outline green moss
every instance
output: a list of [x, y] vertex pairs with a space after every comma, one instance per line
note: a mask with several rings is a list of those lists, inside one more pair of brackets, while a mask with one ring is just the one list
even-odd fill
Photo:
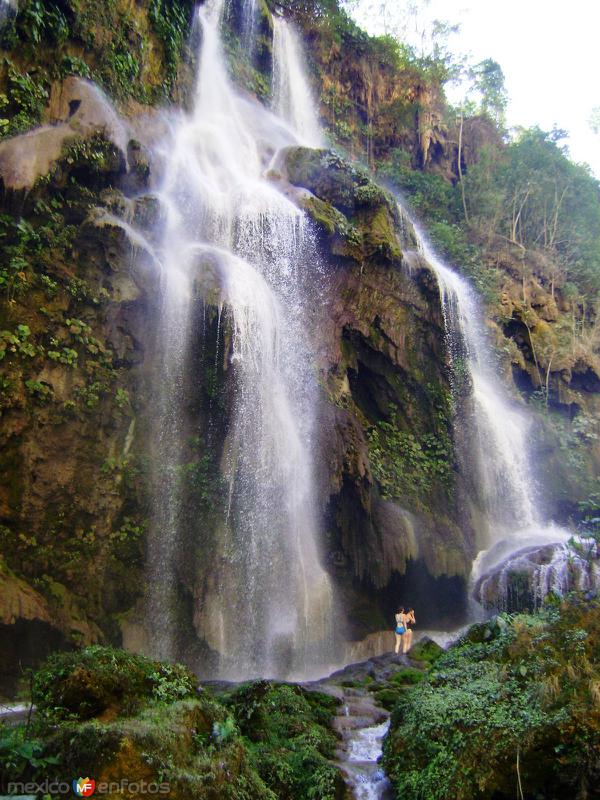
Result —
[[434, 641], [428, 638], [425, 638], [416, 643], [411, 649], [410, 655], [412, 661], [422, 662], [428, 665], [435, 664], [438, 659], [444, 654], [444, 650]]
[[387, 204], [381, 204], [375, 211], [360, 218], [359, 226], [363, 232], [364, 250], [368, 259], [382, 259], [389, 262], [399, 262], [402, 254], [396, 230], [396, 222]]
[[181, 666], [164, 664], [108, 647], [90, 646], [78, 652], [57, 654], [51, 657], [36, 674], [32, 688], [32, 697], [41, 719], [53, 723], [58, 720], [71, 719], [83, 720], [98, 716], [110, 709], [129, 715], [138, 708], [142, 701], [150, 699], [169, 701], [195, 695], [196, 678]]
[[264, 782], [279, 799], [302, 797], [329, 800], [340, 797], [343, 786], [339, 772], [328, 762], [335, 750], [336, 740], [329, 726], [338, 701], [326, 695], [304, 691], [299, 686], [275, 684], [262, 681], [245, 685], [234, 691], [226, 700], [233, 713], [242, 734], [247, 740], [251, 761]]

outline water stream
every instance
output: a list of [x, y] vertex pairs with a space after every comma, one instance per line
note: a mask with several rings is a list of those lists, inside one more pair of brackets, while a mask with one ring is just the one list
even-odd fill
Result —
[[384, 772], [378, 762], [382, 754], [383, 741], [390, 727], [390, 719], [378, 725], [358, 729], [351, 735], [345, 768], [345, 774], [354, 794], [355, 800], [387, 800], [392, 797], [391, 785]]
[[[307, 282], [316, 278], [310, 262], [314, 249], [305, 215], [264, 177], [278, 148], [300, 141], [294, 116], [283, 121], [259, 104], [237, 95], [227, 75], [219, 37], [223, 1], [204, 4], [197, 14], [201, 36], [195, 104], [191, 114], [179, 117], [165, 149], [165, 176], [159, 195], [166, 223], [161, 249], [162, 264], [160, 332], [162, 363], [155, 424], [155, 506], [150, 541], [150, 608], [154, 654], [167, 659], [176, 655], [177, 566], [189, 521], [183, 516], [180, 474], [190, 425], [186, 403], [186, 372], [195, 336], [194, 307], [212, 297], [219, 310], [219, 330], [231, 331], [230, 350], [219, 356], [235, 374], [233, 408], [222, 465], [227, 488], [225, 521], [209, 549], [210, 565], [197, 592], [194, 613], [196, 632], [219, 657], [217, 675], [230, 678], [324, 674], [335, 646], [332, 587], [318, 557], [319, 525], [314, 494], [311, 453], [317, 385], [311, 368]], [[280, 71], [292, 84], [296, 79], [293, 49], [282, 49], [278, 58], [290, 57]]]

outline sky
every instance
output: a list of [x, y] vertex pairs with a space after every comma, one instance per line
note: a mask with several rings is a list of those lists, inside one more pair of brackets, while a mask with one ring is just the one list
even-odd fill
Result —
[[[471, 53], [473, 64], [488, 57], [496, 60], [503, 68], [509, 100], [507, 115], [508, 126], [537, 126], [549, 131], [554, 125], [569, 132], [569, 137], [561, 144], [567, 144], [572, 160], [588, 163], [600, 179], [600, 136], [591, 131], [588, 122], [593, 108], [600, 105], [600, 0], [461, 0], [430, 0], [427, 11], [428, 17], [461, 23], [461, 31], [450, 40], [450, 50]], [[382, 33], [377, 27], [376, 15], [371, 14], [364, 17], [356, 16], [356, 21], [372, 33]], [[449, 88], [448, 93], [451, 100], [457, 101], [456, 91]], [[395, 0], [400, 7], [404, 0]], [[394, 0], [387, 4], [394, 7]]]

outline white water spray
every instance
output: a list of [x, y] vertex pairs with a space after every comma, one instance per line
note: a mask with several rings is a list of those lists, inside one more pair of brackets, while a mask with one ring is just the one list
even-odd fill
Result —
[[346, 775], [356, 800], [381, 800], [391, 797], [391, 785], [384, 772], [378, 763], [382, 755], [383, 741], [388, 732], [390, 725], [390, 719], [380, 724], [360, 729], [355, 732], [351, 740], [347, 760], [344, 766]]
[[273, 110], [286, 121], [299, 139], [301, 144], [311, 147], [323, 147], [324, 138], [318, 120], [316, 110], [317, 106], [313, 97], [302, 66], [302, 48], [298, 37], [291, 23], [280, 17], [274, 15], [273, 62]]
[[219, 305], [219, 330], [226, 326], [231, 336], [227, 360], [235, 375], [233, 406], [222, 463], [227, 489], [226, 522], [214, 534], [196, 596], [194, 619], [198, 635], [219, 658], [217, 675], [237, 679], [254, 676], [322, 673], [331, 661], [334, 644], [332, 588], [318, 558], [318, 526], [310, 455], [316, 387], [311, 368], [311, 344], [307, 332], [306, 284], [310, 279], [311, 241], [304, 214], [263, 178], [276, 149], [297, 141], [276, 117], [262, 107], [237, 95], [227, 77], [219, 36], [222, 1], [202, 6], [198, 15], [202, 38], [194, 112], [179, 119], [165, 148], [165, 175], [160, 195], [166, 221], [161, 257], [163, 263], [161, 329], [163, 356], [155, 457], [156, 503], [150, 541], [151, 612], [154, 654], [171, 659], [177, 652], [177, 581], [182, 545], [195, 521], [184, 518], [179, 477], [190, 423], [186, 410], [190, 379], [187, 368], [194, 339], [194, 308], [208, 296]]

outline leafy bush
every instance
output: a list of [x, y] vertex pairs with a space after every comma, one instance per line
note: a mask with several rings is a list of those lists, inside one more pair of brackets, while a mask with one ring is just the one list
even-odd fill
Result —
[[168, 89], [175, 82], [183, 48], [189, 33], [191, 15], [194, 4], [188, 0], [151, 0], [149, 11], [149, 18], [155, 32], [161, 41], [165, 51], [165, 61]]
[[34, 677], [32, 697], [40, 716], [50, 721], [69, 719], [89, 719], [100, 715], [110, 709], [123, 714], [130, 714], [140, 707], [142, 701], [154, 700], [168, 702], [195, 695], [196, 678], [182, 666], [165, 664], [109, 647], [90, 646], [79, 651], [56, 654], [50, 657]]
[[574, 600], [559, 611], [551, 607], [538, 616], [518, 616], [495, 627], [487, 641], [469, 641], [469, 637], [442, 656], [422, 683], [403, 693], [393, 714], [391, 733], [385, 744], [384, 763], [398, 794], [406, 800], [440, 800], [447, 798], [513, 797], [519, 779], [525, 796], [543, 798], [587, 796], [588, 787], [596, 786], [600, 772], [600, 605], [586, 606]]
[[27, 738], [27, 732], [25, 727], [8, 727], [0, 724], [0, 787], [5, 786], [8, 778], [14, 780], [26, 775], [44, 775], [49, 767], [56, 765], [60, 760], [55, 756], [45, 755], [45, 744], [42, 740], [34, 738]]
[[40, 122], [45, 105], [48, 98], [48, 93], [44, 83], [37, 80], [29, 72], [20, 72], [9, 59], [4, 59], [4, 65], [7, 72], [7, 94], [0, 94], [0, 115], [4, 118], [0, 119], [0, 136], [11, 136], [33, 127]]
[[305, 691], [295, 685], [279, 685], [263, 681], [240, 686], [230, 695], [226, 702], [231, 709], [248, 748], [251, 762], [267, 786], [282, 800], [294, 800], [301, 797], [316, 800], [333, 800], [339, 796], [343, 785], [339, 772], [329, 761], [334, 752], [336, 740], [329, 726], [337, 700], [325, 695]]

